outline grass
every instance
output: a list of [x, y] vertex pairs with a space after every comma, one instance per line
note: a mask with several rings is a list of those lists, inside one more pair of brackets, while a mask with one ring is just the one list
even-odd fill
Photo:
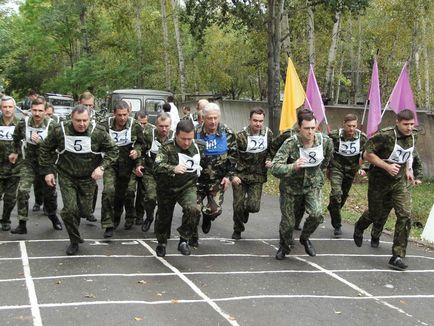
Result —
[[[434, 203], [433, 197], [434, 191], [434, 181], [424, 181], [422, 184], [411, 189], [412, 199], [412, 218], [414, 223], [411, 232], [410, 237], [414, 239], [420, 239], [423, 229], [430, 212], [431, 208]], [[352, 187], [346, 203], [342, 210], [342, 219], [353, 224], [354, 224], [363, 212], [368, 207], [367, 198], [367, 192], [368, 186], [366, 177], [357, 177]], [[264, 191], [269, 194], [275, 195], [279, 195], [279, 179], [276, 178], [269, 174], [268, 181], [264, 186]], [[328, 179], [323, 190], [323, 205], [326, 218], [328, 214], [326, 207], [328, 203], [328, 199], [330, 192], [330, 184]], [[393, 209], [385, 226], [385, 230], [393, 231], [396, 219]]]

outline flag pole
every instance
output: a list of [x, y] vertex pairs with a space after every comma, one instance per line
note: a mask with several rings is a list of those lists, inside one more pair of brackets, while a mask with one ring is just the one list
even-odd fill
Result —
[[[326, 118], [325, 110], [323, 110], [324, 117], [324, 121], [326, 125], [327, 131], [329, 134], [331, 131], [331, 129], [329, 124], [328, 123], [327, 116]], [[307, 96], [306, 97], [305, 101], [306, 101], [310, 110], [313, 111], [312, 107], [309, 100]]]
[[367, 108], [368, 102], [368, 98], [365, 102], [364, 110], [363, 112], [361, 124], [361, 129], [363, 129], [365, 119]]

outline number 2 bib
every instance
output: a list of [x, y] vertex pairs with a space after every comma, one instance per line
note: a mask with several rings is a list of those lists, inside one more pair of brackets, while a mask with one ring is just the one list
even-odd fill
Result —
[[181, 153], [178, 153], [178, 164], [182, 164], [186, 166], [187, 168], [187, 172], [191, 173], [193, 172], [197, 172], [198, 177], [199, 176], [202, 169], [200, 165], [200, 157], [199, 150], [196, 144], [195, 145], [196, 149], [198, 153], [193, 156], [189, 156], [185, 154]]
[[341, 140], [341, 136], [342, 130], [341, 128], [339, 131], [339, 149], [337, 153], [343, 156], [353, 156], [360, 155], [360, 132], [358, 138], [354, 140], [344, 141]]
[[414, 137], [412, 133], [412, 139], [413, 143], [412, 147], [411, 147], [407, 149], [403, 149], [399, 144], [398, 146], [397, 139], [396, 130], [394, 130], [395, 136], [395, 143], [394, 148], [388, 159], [386, 159], [387, 162], [392, 163], [401, 164], [405, 164], [412, 156], [414, 148]]

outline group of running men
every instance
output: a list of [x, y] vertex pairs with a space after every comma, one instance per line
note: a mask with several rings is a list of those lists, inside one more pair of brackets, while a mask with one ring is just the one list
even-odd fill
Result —
[[[71, 241], [65, 252], [69, 255], [75, 255], [84, 241], [79, 232], [79, 224], [83, 217], [93, 222], [97, 191], [97, 180], [102, 179], [101, 222], [105, 238], [112, 238], [125, 210], [124, 229], [129, 230], [135, 225], [141, 225], [142, 231], [147, 232], [155, 219], [154, 231], [158, 242], [156, 255], [165, 257], [167, 241], [170, 236], [174, 208], [177, 203], [182, 207], [182, 221], [177, 230], [180, 237], [177, 249], [184, 255], [190, 255], [191, 248], [199, 245], [199, 223], [202, 216], [201, 230], [205, 235], [209, 232], [214, 221], [221, 215], [224, 193], [232, 184], [233, 194], [233, 240], [239, 240], [251, 213], [259, 212], [263, 185], [267, 180], [268, 171], [279, 179], [281, 220], [279, 228], [280, 241], [276, 259], [283, 260], [294, 245], [293, 236], [294, 230], [301, 230], [299, 240], [308, 255], [315, 256], [317, 252], [309, 238], [322, 221], [322, 192], [326, 173], [332, 183], [328, 208], [335, 238], [341, 236], [341, 211], [357, 173], [366, 174], [360, 165], [363, 159], [369, 164], [368, 209], [355, 224], [353, 239], [359, 248], [363, 242], [363, 231], [372, 224], [371, 247], [378, 247], [381, 233], [391, 209], [395, 209], [396, 221], [390, 266], [403, 271], [407, 266], [402, 259], [405, 255], [411, 224], [411, 201], [409, 185], [420, 184], [421, 166], [415, 147], [417, 137], [413, 112], [406, 109], [397, 114], [395, 126], [382, 129], [369, 139], [358, 129], [358, 117], [352, 113], [344, 116], [342, 127], [326, 135], [318, 131], [317, 122], [311, 110], [300, 109], [297, 114], [297, 127], [287, 130], [274, 138], [271, 130], [264, 125], [265, 111], [258, 107], [250, 111], [248, 126], [236, 134], [220, 120], [221, 114], [219, 106], [204, 99], [198, 101], [195, 113], [187, 113], [175, 126], [172, 122], [179, 115], [171, 97], [156, 118], [155, 125], [148, 123], [147, 112], [137, 112], [135, 118], [131, 117], [131, 105], [124, 101], [117, 102], [110, 117], [95, 110], [95, 98], [90, 92], [80, 95], [79, 103], [65, 120], [56, 119], [51, 108], [42, 96], [35, 96], [31, 103], [31, 114], [19, 121], [15, 116], [15, 100], [6, 95], [1, 99], [0, 142], [0, 191], [4, 204], [0, 230], [20, 234], [27, 234], [30, 187], [42, 187], [44, 209], [55, 230], [62, 230], [63, 226], [57, 215], [57, 183], [64, 201], [61, 216]], [[18, 225], [11, 230], [10, 214], [17, 202]], [[305, 212], [307, 217], [301, 229], [300, 223]]]

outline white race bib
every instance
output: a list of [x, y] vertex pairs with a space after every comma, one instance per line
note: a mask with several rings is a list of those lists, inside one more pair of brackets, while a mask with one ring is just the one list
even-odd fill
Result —
[[322, 135], [320, 135], [321, 139], [321, 141], [320, 145], [313, 147], [309, 148], [305, 148], [301, 147], [299, 149], [300, 158], [303, 158], [307, 161], [301, 166], [304, 167], [314, 167], [320, 165], [324, 158], [323, 147], [323, 140]]
[[198, 170], [200, 170], [200, 156], [201, 155], [197, 154], [192, 157], [182, 153], [178, 153], [179, 163], [185, 165], [187, 168], [187, 172], [194, 172]]
[[253, 136], [248, 136], [247, 139], [247, 145], [246, 152], [249, 153], [260, 153], [266, 150], [268, 146], [267, 135], [257, 135]]
[[131, 129], [129, 128], [130, 129], [126, 129], [119, 131], [115, 131], [111, 129], [109, 131], [110, 136], [116, 144], [118, 146], [124, 146], [128, 145], [132, 143], [131, 138]]
[[12, 138], [14, 132], [15, 126], [0, 126], [0, 140], [5, 141], [11, 141], [13, 140], [13, 136]]
[[85, 136], [71, 136], [65, 135], [65, 149], [66, 151], [78, 154], [83, 154], [90, 153], [92, 152], [91, 147], [91, 137]]
[[413, 143], [412, 147], [411, 147], [407, 149], [403, 149], [397, 142], [397, 137], [396, 132], [394, 129], [395, 135], [395, 143], [394, 148], [391, 154], [388, 159], [385, 160], [389, 162], [389, 163], [404, 164], [409, 160], [412, 158], [414, 147], [414, 137], [412, 134]]

